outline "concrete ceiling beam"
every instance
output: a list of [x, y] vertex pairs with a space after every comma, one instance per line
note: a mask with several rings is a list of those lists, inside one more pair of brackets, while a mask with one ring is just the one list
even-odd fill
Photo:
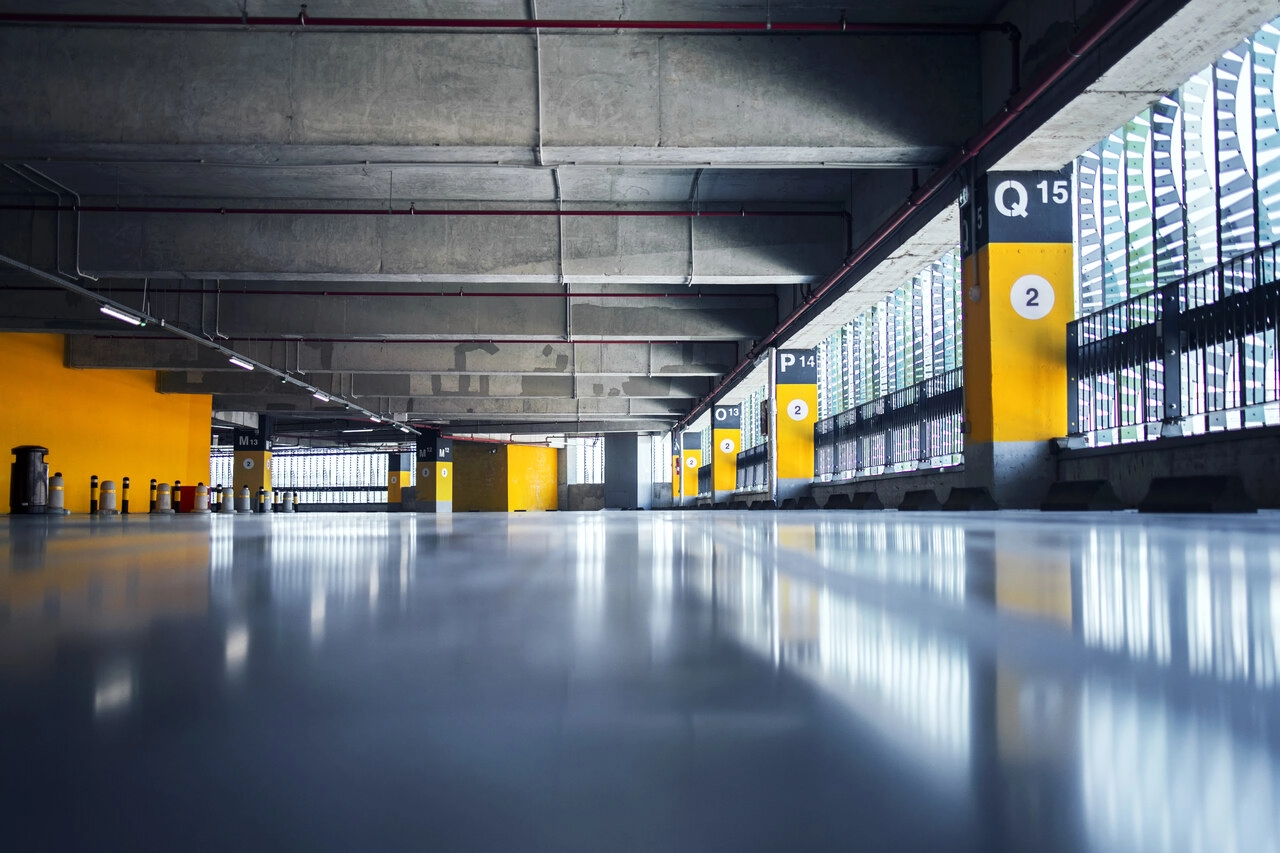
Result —
[[10, 82], [0, 94], [0, 115], [23, 116], [22, 124], [6, 128], [4, 155], [49, 155], [49, 142], [98, 153], [152, 146], [217, 145], [245, 160], [288, 165], [293, 151], [313, 146], [411, 148], [416, 162], [438, 162], [459, 156], [509, 163], [491, 154], [519, 152], [522, 161], [706, 165], [720, 159], [778, 158], [907, 166], [936, 162], [965, 138], [981, 119], [977, 36], [801, 37], [772, 35], [542, 34], [540, 59], [533, 35], [525, 33], [348, 33], [165, 29], [0, 27], [0, 76]]
[[458, 216], [282, 215], [229, 215], [105, 212], [82, 215], [81, 267], [97, 276], [115, 278], [176, 277], [238, 279], [325, 278], [352, 281], [511, 282], [556, 282], [563, 276], [577, 282], [685, 282], [690, 275], [703, 282], [803, 282], [819, 277], [844, 258], [849, 232], [843, 216], [778, 216], [711, 218], [652, 217]]
[[[706, 377], [626, 377], [593, 375], [427, 374], [335, 374], [309, 373], [308, 381], [323, 392], [366, 399], [370, 397], [400, 398], [422, 396], [437, 398], [611, 398], [643, 399], [693, 399], [707, 393], [711, 383]], [[163, 393], [176, 393], [253, 396], [269, 399], [298, 399], [304, 393], [295, 387], [282, 385], [276, 378], [243, 372], [161, 371], [156, 388]]]
[[[467, 343], [316, 342], [258, 342], [227, 340], [226, 346], [259, 362], [301, 376], [338, 372], [373, 373], [501, 374], [543, 376], [565, 375], [682, 377], [717, 376], [729, 370], [738, 357], [740, 348], [737, 342], [534, 343], [483, 342]], [[67, 337], [67, 365], [76, 368], [169, 370], [239, 371], [219, 356], [191, 342], [164, 338], [78, 336]]]
[[[357, 402], [387, 413], [393, 413], [397, 419], [420, 420], [450, 419], [457, 416], [497, 419], [509, 417], [528, 420], [559, 420], [580, 415], [598, 418], [654, 417], [677, 419], [689, 408], [690, 401], [686, 399], [672, 400], [655, 399], [635, 400], [603, 398], [561, 399], [471, 399], [420, 397], [391, 399], [383, 406], [378, 399], [361, 397]], [[265, 399], [256, 395], [217, 394], [213, 396], [213, 405], [218, 409], [249, 410], [264, 412], [319, 413], [341, 416], [345, 410], [340, 406], [319, 401], [307, 395], [300, 395], [287, 399]]]

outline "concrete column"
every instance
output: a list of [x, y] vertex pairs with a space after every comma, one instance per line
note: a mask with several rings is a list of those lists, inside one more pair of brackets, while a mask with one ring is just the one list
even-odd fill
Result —
[[626, 433], [607, 433], [605, 437], [604, 455], [605, 509], [652, 509], [652, 436]]
[[1002, 508], [1037, 507], [1054, 476], [1051, 439], [1066, 433], [1066, 326], [1073, 316], [1072, 175], [1069, 167], [1060, 172], [1014, 172], [989, 174], [976, 181], [962, 212], [962, 239], [964, 299], [965, 466], [968, 485], [985, 487]]
[[808, 493], [812, 486], [814, 471], [814, 428], [817, 418], [817, 350], [776, 350], [775, 365], [776, 382], [774, 391], [775, 435], [770, 438], [776, 443], [777, 473], [775, 500], [781, 501]]
[[416, 447], [417, 489], [416, 508], [418, 512], [433, 513], [453, 513], [453, 443], [451, 438], [446, 438], [437, 433], [425, 433], [418, 438]]
[[710, 453], [712, 468], [714, 502], [718, 504], [727, 502], [736, 488], [737, 455], [742, 448], [741, 430], [742, 408], [740, 404], [713, 407], [712, 446]]
[[248, 485], [251, 494], [256, 496], [259, 489], [264, 489], [269, 492], [273, 490], [270, 469], [272, 441], [270, 436], [271, 418], [259, 418], [260, 424], [258, 430], [247, 430], [237, 429], [234, 434], [234, 464], [233, 479], [236, 492]]
[[389, 453], [388, 466], [388, 503], [395, 507], [401, 503], [403, 489], [411, 486], [413, 482], [413, 473], [415, 466], [415, 454], [411, 452], [397, 452]]
[[682, 460], [681, 465], [681, 487], [683, 499], [682, 503], [688, 505], [693, 504], [698, 494], [698, 474], [703, 462], [704, 451], [702, 447], [701, 431], [690, 430], [683, 433], [681, 437]]
[[672, 506], [681, 508], [685, 503], [685, 490], [683, 444], [683, 433], [673, 431], [671, 440], [672, 470]]

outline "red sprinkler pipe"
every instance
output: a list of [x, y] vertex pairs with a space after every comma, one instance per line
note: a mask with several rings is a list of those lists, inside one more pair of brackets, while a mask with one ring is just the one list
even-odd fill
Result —
[[901, 22], [869, 23], [849, 22], [843, 18], [835, 22], [652, 20], [514, 19], [492, 18], [416, 18], [312, 17], [306, 13], [307, 5], [302, 5], [298, 16], [212, 16], [34, 13], [0, 13], [0, 24], [86, 25], [262, 28], [267, 27], [302, 27], [316, 29], [407, 29], [414, 30], [471, 29], [494, 30], [625, 30], [786, 33], [793, 34], [915, 35], [975, 34], [985, 32], [1011, 32], [1013, 25], [1006, 23], [915, 23]]
[[95, 213], [180, 214], [207, 215], [256, 215], [273, 216], [296, 215], [346, 216], [503, 217], [644, 217], [719, 218], [834, 217], [848, 217], [846, 211], [816, 210], [620, 210], [600, 209], [578, 210], [536, 209], [473, 209], [417, 208], [411, 204], [408, 208], [321, 208], [311, 207], [281, 208], [246, 208], [195, 206], [88, 205], [80, 204], [58, 205], [32, 204], [0, 204], [0, 210], [18, 211]]
[[[303, 296], [393, 298], [492, 298], [515, 299], [533, 298], [566, 299], [731, 299], [736, 302], [749, 299], [775, 301], [776, 295], [759, 293], [753, 294], [686, 292], [675, 293], [657, 292], [529, 292], [510, 291], [496, 292], [443, 291], [437, 290], [388, 291], [270, 289], [230, 289], [219, 292], [222, 297], [251, 296]], [[195, 289], [143, 287], [113, 287], [102, 296], [127, 293], [174, 294], [189, 296], [210, 295], [216, 291]], [[35, 292], [58, 292], [61, 288], [36, 285], [13, 285], [5, 288], [10, 291]]]
[[[262, 337], [256, 335], [250, 338], [227, 338], [229, 344], [238, 343], [249, 345], [262, 343], [315, 344], [355, 344], [410, 345], [442, 344], [453, 345], [549, 345], [587, 347], [592, 346], [640, 346], [674, 344], [712, 344], [725, 343], [726, 339], [691, 340], [687, 337], [673, 338], [591, 339], [577, 338], [573, 340], [552, 336], [533, 338], [477, 337], [463, 338], [404, 338]], [[100, 334], [96, 337], [109, 337], [113, 340], [157, 340], [155, 335]], [[333, 372], [311, 368], [311, 372]]]
[[853, 253], [832, 273], [764, 339], [748, 352], [747, 356], [676, 424], [675, 429], [683, 429], [711, 405], [788, 329], [804, 316], [850, 272], [883, 246], [888, 240], [915, 212], [917, 208], [925, 204], [959, 173], [960, 169], [976, 158], [1029, 107], [1056, 83], [1144, 0], [1125, 0], [1098, 18], [1068, 45], [1067, 51], [1051, 66], [1041, 73], [1029, 88], [1014, 95], [1003, 106], [1000, 113], [990, 121], [920, 187]]

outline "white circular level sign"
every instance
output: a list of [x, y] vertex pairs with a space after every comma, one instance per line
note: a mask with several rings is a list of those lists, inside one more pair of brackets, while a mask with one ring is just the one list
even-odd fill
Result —
[[786, 407], [786, 411], [789, 417], [794, 421], [802, 421], [809, 415], [809, 407], [805, 401], [796, 399], [789, 402]]
[[242, 461], [242, 466], [247, 470], [253, 469], [254, 465], [254, 460], [250, 458], [247, 458]]
[[698, 466], [698, 462], [696, 458], [691, 456], [685, 458], [686, 469], [696, 469]]
[[721, 440], [720, 449], [723, 453], [733, 453], [735, 450], [735, 444], [733, 440], [729, 438]]
[[440, 474], [441, 478], [447, 478], [449, 475], [448, 469], [441, 469]]
[[1055, 295], [1053, 287], [1048, 280], [1041, 276], [1033, 274], [1028, 274], [1018, 279], [1012, 287], [1011, 296], [1012, 306], [1017, 314], [1027, 320], [1039, 320], [1049, 315], [1055, 304]]
[[421, 476], [424, 478], [430, 478], [432, 475], [432, 470], [428, 467], [424, 467], [421, 471]]

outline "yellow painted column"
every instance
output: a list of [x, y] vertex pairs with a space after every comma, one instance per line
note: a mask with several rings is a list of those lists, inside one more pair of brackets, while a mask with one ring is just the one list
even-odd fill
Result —
[[736, 478], [737, 455], [741, 449], [741, 427], [742, 409], [740, 403], [735, 405], [717, 406], [713, 409], [711, 456], [714, 500], [718, 503], [728, 500], [736, 487]]
[[403, 489], [413, 484], [413, 473], [415, 466], [415, 454], [396, 451], [389, 454], [388, 463], [388, 503], [394, 507], [401, 503], [403, 495]]
[[817, 419], [817, 350], [804, 350], [777, 350], [776, 355], [776, 384], [775, 399], [776, 407], [777, 501], [807, 493], [812, 485], [814, 473], [814, 429]]
[[1072, 183], [1070, 168], [1060, 172], [989, 173], [975, 184], [962, 210], [962, 237], [964, 305], [965, 464], [968, 485], [986, 487], [1001, 507], [1037, 507], [1054, 476], [1051, 439], [1065, 434], [1067, 417], [1066, 326], [1074, 317], [1074, 263], [1072, 229]]
[[416, 444], [416, 470], [417, 476], [416, 511], [428, 513], [451, 513], [453, 508], [453, 441], [436, 433], [427, 433], [419, 437]]
[[682, 478], [683, 463], [682, 459], [681, 436], [673, 431], [672, 436], [671, 477], [672, 495], [672, 502], [676, 507], [681, 504], [683, 495]]
[[691, 502], [698, 494], [698, 475], [703, 459], [703, 451], [700, 431], [688, 431], [682, 435], [681, 444], [683, 450], [681, 486], [683, 499]]
[[234, 469], [233, 473], [234, 487], [237, 494], [243, 486], [248, 486], [255, 507], [259, 488], [264, 489], [268, 492], [272, 491], [270, 466], [271, 456], [271, 440], [258, 431], [246, 430], [237, 430], [234, 435]]

